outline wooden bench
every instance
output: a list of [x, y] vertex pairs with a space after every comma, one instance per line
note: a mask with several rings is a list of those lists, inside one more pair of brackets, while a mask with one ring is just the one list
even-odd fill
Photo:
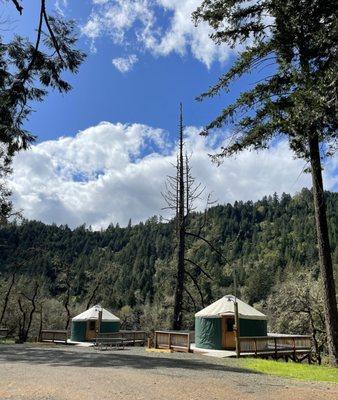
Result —
[[42, 330], [41, 332], [40, 341], [43, 342], [51, 342], [56, 343], [54, 342], [59, 342], [67, 344], [68, 335], [68, 331], [66, 330]]

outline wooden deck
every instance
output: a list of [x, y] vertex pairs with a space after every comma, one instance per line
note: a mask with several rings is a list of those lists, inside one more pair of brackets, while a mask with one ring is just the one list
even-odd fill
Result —
[[270, 334], [272, 335], [260, 337], [239, 337], [239, 343], [240, 347], [239, 351], [240, 357], [245, 356], [252, 356], [264, 358], [272, 358], [276, 360], [283, 358], [286, 361], [290, 360], [297, 362], [301, 362], [306, 359], [311, 363], [312, 357], [311, 349], [312, 347], [311, 336], [305, 335], [286, 335]]
[[[301, 362], [307, 359], [309, 363], [312, 361], [311, 346], [312, 348], [311, 336], [305, 335], [296, 335], [270, 334], [269, 336], [249, 337], [239, 337], [239, 357], [249, 357], [272, 358], [276, 360], [283, 358], [286, 361], [291, 360], [295, 362]], [[190, 351], [216, 357], [236, 357], [236, 349], [220, 350], [211, 350], [196, 347], [194, 343], [194, 332], [168, 331], [155, 331], [154, 347], [158, 349], [169, 349], [176, 351], [188, 352]]]

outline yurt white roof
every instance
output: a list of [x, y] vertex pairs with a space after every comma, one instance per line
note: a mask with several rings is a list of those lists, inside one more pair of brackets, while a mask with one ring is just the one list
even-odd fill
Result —
[[267, 318], [264, 314], [249, 305], [232, 295], [226, 295], [200, 311], [195, 314], [195, 317], [204, 317], [215, 318], [228, 315], [234, 315], [234, 303], [236, 298], [238, 306], [238, 310], [239, 318], [246, 319], [262, 320], [266, 320]]
[[96, 305], [91, 308], [76, 316], [71, 320], [75, 321], [79, 321], [96, 320], [99, 318], [99, 311], [102, 310], [102, 321], [105, 322], [110, 322], [114, 321], [116, 322], [120, 321], [120, 319], [110, 312], [99, 305]]

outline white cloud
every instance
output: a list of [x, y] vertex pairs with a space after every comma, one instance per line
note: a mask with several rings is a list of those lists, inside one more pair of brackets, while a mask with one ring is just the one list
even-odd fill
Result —
[[56, 0], [54, 6], [57, 12], [61, 14], [62, 15], [64, 15], [64, 10], [67, 8], [68, 4], [68, 0]]
[[136, 48], [150, 51], [152, 54], [164, 56], [174, 53], [185, 55], [189, 50], [194, 57], [205, 64], [209, 68], [214, 61], [224, 62], [230, 54], [230, 48], [224, 45], [216, 46], [209, 37], [212, 29], [205, 23], [200, 23], [196, 28], [192, 21], [191, 14], [200, 4], [202, 0], [92, 0], [93, 7], [90, 17], [82, 29], [82, 33], [91, 39], [93, 48], [95, 48], [94, 41], [101, 36], [109, 36], [114, 44], [134, 46]]
[[121, 57], [112, 59], [112, 62], [115, 67], [122, 73], [126, 73], [130, 71], [138, 60], [138, 57], [134, 54], [132, 54], [126, 57]]
[[214, 61], [224, 62], [229, 57], [230, 49], [224, 45], [218, 46], [213, 43], [209, 36], [211, 32], [210, 28], [207, 24], [202, 22], [196, 27], [192, 21], [192, 14], [197, 8], [201, 4], [201, 0], [157, 0], [158, 5], [167, 11], [172, 13], [169, 28], [165, 31], [164, 35], [158, 43], [152, 48], [156, 53], [166, 55], [172, 52], [176, 52], [184, 55], [189, 47], [195, 58], [202, 62], [209, 68]]
[[91, 39], [95, 39], [101, 35], [107, 35], [111, 37], [112, 41], [116, 44], [123, 44], [125, 41], [125, 37], [129, 30], [136, 24], [140, 25], [142, 31], [146, 31], [154, 22], [154, 14], [149, 2], [152, 0], [115, 0], [102, 3], [94, 3], [94, 6], [90, 16], [87, 22], [82, 28], [82, 33]]
[[[30, 219], [37, 219], [49, 223], [68, 224], [73, 227], [84, 223], [92, 225], [96, 229], [118, 222], [124, 226], [131, 217], [134, 224], [155, 214], [162, 214], [163, 200], [160, 193], [163, 188], [166, 175], [173, 172], [171, 164], [175, 161], [175, 149], [165, 131], [140, 124], [125, 124], [104, 122], [78, 133], [75, 137], [62, 137], [57, 140], [45, 141], [16, 156], [14, 163], [14, 173], [11, 183], [14, 194], [13, 198], [16, 209], [24, 209], [24, 216]], [[310, 179], [308, 175], [300, 174], [304, 166], [304, 161], [294, 160], [286, 142], [281, 142], [269, 151], [257, 152], [245, 151], [235, 159], [227, 159], [219, 168], [211, 163], [208, 153], [216, 152], [214, 140], [208, 140], [198, 135], [198, 129], [190, 126], [186, 131], [186, 143], [189, 152], [193, 150], [192, 163], [193, 173], [207, 188], [207, 192], [212, 192], [219, 203], [233, 202], [237, 200], [256, 200], [267, 194], [287, 192], [294, 193], [305, 186], [310, 186]], [[325, 181], [327, 189], [332, 189], [337, 183], [337, 177], [332, 176], [337, 159], [332, 159], [326, 169]], [[200, 201], [199, 209], [203, 209], [205, 203]]]

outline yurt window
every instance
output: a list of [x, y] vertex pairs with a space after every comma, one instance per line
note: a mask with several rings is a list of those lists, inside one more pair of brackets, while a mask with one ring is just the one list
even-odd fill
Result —
[[226, 320], [227, 324], [227, 331], [229, 332], [233, 332], [234, 330], [234, 319], [230, 318], [229, 318]]
[[89, 322], [89, 330], [95, 330], [96, 328], [96, 321], [94, 320], [90, 321]]

